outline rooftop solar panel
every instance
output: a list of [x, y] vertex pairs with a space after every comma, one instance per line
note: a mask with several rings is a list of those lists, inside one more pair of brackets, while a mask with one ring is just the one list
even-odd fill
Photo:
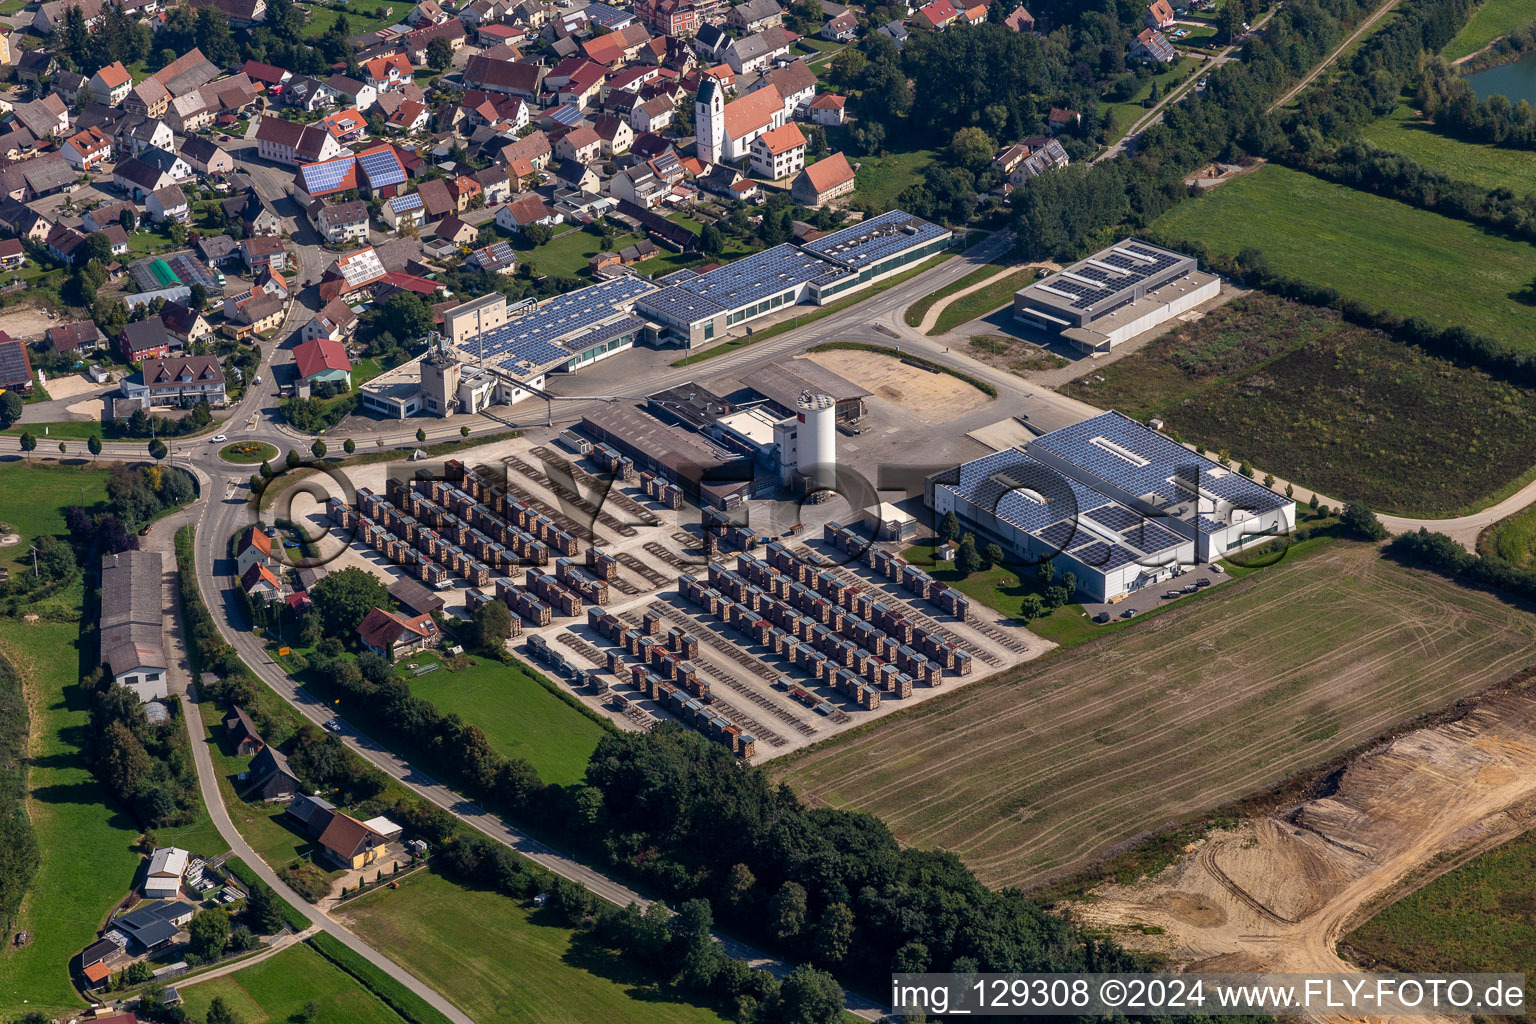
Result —
[[1119, 532], [1127, 529], [1142, 521], [1142, 517], [1128, 508], [1117, 505], [1109, 505], [1087, 513], [1089, 518], [1113, 531]]
[[1108, 572], [1138, 561], [1142, 557], [1139, 553], [1121, 545], [1115, 545], [1110, 549], [1108, 559], [1101, 566], [1103, 571]]
[[357, 160], [371, 188], [379, 188], [404, 182], [406, 178], [405, 171], [392, 150], [385, 149], [363, 153], [358, 156]]
[[1155, 523], [1143, 522], [1125, 531], [1122, 535], [1127, 542], [1140, 550], [1149, 554], [1162, 551], [1180, 544], [1184, 539], [1177, 534]]
[[1110, 559], [1112, 550], [1111, 546], [1101, 541], [1095, 540], [1070, 551], [1071, 555], [1086, 565], [1102, 568], [1106, 568], [1105, 563]]
[[643, 322], [624, 313], [624, 305], [655, 287], [643, 279], [626, 276], [573, 291], [552, 299], [525, 315], [503, 326], [466, 340], [461, 347], [473, 357], [481, 357], [512, 372], [525, 372], [565, 360], [588, 345], [644, 327]]
[[422, 208], [424, 204], [420, 195], [414, 192], [407, 195], [396, 197], [390, 200], [390, 206], [396, 213]]
[[805, 250], [849, 267], [861, 268], [907, 249], [926, 244], [943, 236], [948, 230], [897, 209], [821, 237], [803, 246]]
[[1081, 544], [1084, 536], [1074, 519], [1065, 519], [1051, 524], [1035, 532], [1035, 536], [1051, 549], [1064, 550]]
[[306, 165], [300, 169], [305, 182], [305, 192], [311, 195], [336, 189], [342, 184], [354, 167], [355, 157], [348, 156], [320, 163]]

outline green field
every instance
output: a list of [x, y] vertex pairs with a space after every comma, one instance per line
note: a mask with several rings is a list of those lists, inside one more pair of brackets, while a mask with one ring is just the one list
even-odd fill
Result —
[[[348, 36], [354, 37], [402, 22], [410, 9], [409, 5], [380, 3], [370, 7], [353, 4], [343, 7], [330, 7], [314, 4], [298, 7], [301, 13], [307, 12], [309, 16], [303, 31], [305, 38], [314, 39], [325, 34], [341, 14], [345, 14], [348, 24]], [[386, 15], [384, 11], [393, 9], [393, 15]]]
[[397, 890], [379, 889], [345, 905], [340, 916], [376, 948], [402, 963], [477, 1021], [515, 1021], [526, 1024], [722, 1024], [715, 1011], [686, 1002], [656, 984], [645, 971], [564, 927], [542, 922], [545, 912], [531, 911], [518, 902], [491, 892], [463, 888], [435, 874], [416, 874]]
[[[1000, 262], [989, 262], [978, 267], [957, 280], [924, 296], [905, 310], [903, 318], [907, 326], [918, 327], [927, 313], [936, 302], [964, 289], [975, 285], [1000, 271], [1004, 264]], [[1003, 260], [1007, 256], [997, 258]]]
[[[102, 437], [102, 427], [100, 423], [87, 421], [52, 421], [50, 422], [28, 423], [17, 422], [2, 432], [7, 435], [18, 436], [24, 432], [31, 432], [38, 442], [38, 453], [44, 455], [57, 455], [57, 440], [83, 441], [92, 436]], [[88, 455], [87, 450], [83, 444], [70, 444], [70, 454]], [[11, 451], [15, 446], [8, 446]]]
[[1521, 568], [1531, 569], [1536, 560], [1536, 505], [1531, 505], [1487, 528], [1478, 539], [1478, 552], [1484, 555], [1501, 558]]
[[[535, 275], [569, 276], [587, 278], [588, 261], [602, 250], [601, 237], [579, 228], [566, 232], [531, 250], [519, 250], [518, 257], [520, 262], [533, 267]], [[620, 236], [614, 243], [615, 251], [641, 240], [641, 235], [627, 234]]]
[[[221, 997], [242, 1024], [264, 1021], [281, 1022], [305, 1020], [318, 1024], [404, 1024], [401, 1017], [354, 979], [303, 943], [288, 948], [261, 962], [227, 975], [180, 989], [185, 1000], [184, 1007], [191, 1020], [203, 1020], [213, 999]], [[313, 1018], [304, 1017], [303, 1010], [312, 1001], [319, 1009]]]
[[1346, 936], [1341, 944], [1353, 960], [1370, 970], [1414, 972], [1457, 972], [1518, 973], [1526, 975], [1526, 1005], [1536, 998], [1536, 887], [1536, 832], [1529, 832], [1481, 855], [1443, 875], [1385, 909]]
[[1530, 473], [1536, 441], [1536, 390], [1518, 387], [1394, 341], [1384, 334], [1344, 323], [1337, 313], [1255, 292], [1232, 299], [1193, 324], [1180, 325], [1139, 351], [1061, 387], [1063, 394], [1144, 420], [1160, 416], [1174, 435], [1211, 451], [1229, 450], [1233, 458], [1343, 501], [1360, 500], [1381, 511], [1436, 517], [1456, 515], [1484, 505]]
[[1271, 164], [1219, 186], [1209, 195], [1177, 205], [1154, 223], [1155, 230], [1171, 237], [1201, 242], [1213, 251], [1233, 256], [1246, 247], [1258, 247], [1276, 273], [1332, 286], [1344, 296], [1404, 316], [1418, 316], [1440, 326], [1461, 325], [1522, 351], [1536, 351], [1531, 310], [1510, 296], [1528, 289], [1536, 272], [1536, 247], [1489, 233], [1471, 225]]
[[1402, 104], [1390, 115], [1367, 126], [1362, 134], [1366, 140], [1382, 148], [1402, 153], [1425, 167], [1488, 190], [1504, 188], [1518, 194], [1536, 194], [1536, 162], [1527, 151], [1461, 141], [1435, 131], [1431, 125], [1419, 119], [1410, 107]]
[[[89, 718], [87, 703], [79, 688], [78, 625], [45, 621], [31, 626], [0, 618], [0, 647], [23, 675], [32, 695], [33, 734], [29, 811], [35, 826], [42, 862], [23, 907], [18, 927], [33, 932], [35, 940], [24, 949], [0, 951], [0, 1007], [16, 1009], [29, 999], [28, 1009], [77, 1012], [83, 1005], [69, 979], [68, 959], [93, 940], [108, 911], [129, 893], [141, 858], [135, 847], [140, 829], [126, 810], [106, 806], [107, 793], [88, 769], [77, 745]], [[1, 490], [0, 513], [17, 520], [20, 512], [12, 507], [14, 493]]]
[[1475, 53], [1494, 40], [1503, 36], [1518, 26], [1536, 18], [1536, 0], [1484, 0], [1467, 24], [1441, 54], [1449, 61]]
[[37, 538], [48, 535], [62, 535], [65, 531], [63, 509], [71, 504], [90, 508], [106, 502], [106, 482], [110, 472], [105, 468], [80, 468], [39, 463], [14, 462], [0, 465], [0, 522], [22, 539], [11, 548], [0, 548], [0, 565], [17, 566], [25, 559], [29, 547]]
[[1536, 619], [1501, 599], [1389, 562], [1371, 545], [1335, 540], [1114, 631], [1101, 639], [935, 697], [870, 729], [856, 729], [770, 763], [770, 770], [814, 803], [876, 814], [906, 845], [954, 851], [991, 886], [1031, 886], [1081, 870], [1118, 845], [1273, 785], [1418, 715], [1505, 679], [1528, 664]]
[[886, 138], [886, 155], [855, 154], [845, 128], [827, 128], [828, 144], [832, 152], [843, 151], [851, 165], [857, 164], [855, 196], [880, 210], [895, 208], [898, 195], [906, 188], [923, 181], [923, 170], [935, 158], [935, 151], [927, 149], [902, 149], [903, 139]]
[[[527, 759], [547, 783], [571, 784], [582, 780], [586, 764], [604, 729], [555, 696], [520, 668], [481, 658], [470, 658], [471, 667], [454, 670], [441, 669], [414, 678], [406, 671], [413, 693], [479, 727], [499, 754]], [[405, 659], [412, 664], [443, 663], [434, 653]]]

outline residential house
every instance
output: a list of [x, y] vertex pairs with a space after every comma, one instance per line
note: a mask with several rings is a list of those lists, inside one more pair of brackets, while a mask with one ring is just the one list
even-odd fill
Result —
[[97, 70], [88, 80], [87, 90], [94, 101], [103, 105], [115, 107], [125, 100], [132, 86], [132, 77], [120, 60]]
[[511, 185], [506, 167], [492, 166], [476, 173], [473, 177], [482, 189], [483, 201], [486, 206], [491, 206], [504, 201], [511, 197]]
[[24, 266], [27, 259], [25, 247], [20, 239], [12, 238], [0, 239], [0, 270], [14, 271]]
[[283, 589], [280, 579], [274, 571], [265, 565], [254, 564], [240, 577], [242, 588], [247, 597], [254, 601], [259, 598], [263, 602], [271, 603], [282, 600]]
[[876, 32], [891, 39], [899, 51], [904, 48], [909, 32], [900, 20], [894, 20], [879, 27]]
[[240, 706], [233, 706], [224, 720], [225, 737], [231, 747], [238, 756], [252, 756], [260, 750], [264, 743], [248, 713]]
[[288, 258], [282, 239], [264, 235], [244, 238], [240, 242], [241, 258], [253, 274], [272, 266], [280, 270], [287, 270]]
[[46, 247], [53, 256], [71, 266], [85, 263], [85, 251], [84, 246], [86, 235], [77, 229], [61, 223], [54, 225], [45, 242]]
[[1036, 30], [1035, 18], [1021, 5], [1014, 8], [1004, 19], [1003, 24], [1013, 32], [1033, 34]]
[[268, 116], [262, 118], [256, 134], [259, 156], [277, 163], [293, 166], [330, 160], [346, 154], [347, 150], [323, 124], [302, 125], [282, 119]]
[[291, 800], [302, 791], [302, 784], [288, 763], [287, 758], [269, 744], [264, 744], [251, 761], [244, 779], [239, 781], [245, 786], [240, 795], [247, 801], [284, 802]]
[[445, 181], [438, 179], [420, 181], [417, 192], [424, 207], [424, 217], [427, 222], [434, 222], [456, 211], [457, 204]]
[[658, 204], [671, 193], [670, 186], [664, 181], [646, 164], [638, 164], [617, 172], [608, 182], [608, 191], [614, 198], [632, 203], [636, 206], [649, 210]]
[[69, 126], [69, 115], [67, 107], [62, 98], [55, 93], [49, 93], [42, 98], [14, 105], [13, 120], [23, 126], [38, 140], [61, 137], [67, 133]]
[[16, 63], [16, 76], [18, 83], [26, 85], [35, 85], [42, 79], [54, 74], [59, 66], [54, 56], [50, 53], [40, 50], [26, 50], [21, 53]]
[[593, 119], [592, 130], [599, 138], [601, 155], [609, 158], [625, 152], [630, 148], [635, 134], [633, 128], [623, 119], [613, 114], [602, 114]]
[[337, 103], [345, 103], [365, 113], [377, 102], [378, 92], [374, 86], [336, 73], [326, 80], [325, 84], [335, 97]]
[[193, 136], [186, 139], [181, 148], [181, 156], [196, 173], [203, 175], [217, 175], [231, 173], [234, 169], [234, 161], [228, 152], [207, 139], [199, 136]]
[[119, 351], [127, 362], [139, 362], [146, 359], [163, 358], [169, 355], [172, 341], [161, 318], [157, 315], [137, 322], [127, 324], [119, 336]]
[[243, 578], [253, 565], [262, 565], [270, 568], [273, 564], [273, 536], [258, 526], [250, 526], [241, 532], [236, 541], [235, 548], [236, 575]]
[[466, 246], [475, 241], [478, 236], [478, 229], [451, 214], [440, 221], [435, 232], [435, 236], [458, 246]]
[[819, 206], [852, 192], [855, 187], [855, 173], [843, 153], [838, 152], [806, 166], [796, 178], [791, 187], [791, 195], [797, 203], [806, 206]]
[[601, 177], [588, 165], [572, 160], [562, 160], [549, 171], [561, 186], [584, 192], [594, 192], [601, 186]]
[[[329, 382], [351, 386], [351, 364], [344, 345], [337, 340], [317, 336], [302, 341], [294, 350], [294, 359], [300, 379], [306, 383]], [[350, 309], [338, 300], [332, 300], [322, 312], [338, 304], [350, 313]], [[339, 312], [333, 310], [332, 315], [339, 317]]]
[[658, 35], [686, 38], [695, 35], [700, 29], [703, 19], [698, 6], [691, 0], [636, 0], [634, 7], [635, 12], [645, 26]]
[[21, 163], [0, 167], [0, 187], [11, 198], [28, 202], [60, 192], [75, 182], [78, 175], [60, 153], [46, 153]]
[[[515, 142], [508, 145], [501, 150], [501, 161], [512, 171], [516, 171], [518, 162], [525, 162], [534, 171], [542, 170], [549, 165], [552, 155], [552, 147], [547, 134], [542, 131], [534, 131]], [[520, 178], [527, 175], [518, 174]]]
[[252, 295], [249, 299], [236, 305], [232, 312], [226, 312], [225, 333], [237, 340], [247, 340], [264, 335], [280, 327], [286, 315], [286, 307], [283, 299], [274, 294], [263, 293]]
[[844, 11], [843, 13], [826, 21], [823, 25], [819, 33], [822, 38], [829, 41], [842, 42], [849, 42], [857, 35], [858, 27], [857, 17], [850, 11]]
[[332, 817], [337, 812], [335, 806], [320, 797], [298, 792], [283, 813], [298, 823], [304, 830], [306, 834], [318, 837], [329, 824]]
[[[197, 908], [185, 899], [165, 902], [143, 902], [127, 913], [109, 920], [107, 927], [108, 940], [135, 952], [154, 952], [169, 945], [194, 916]], [[117, 1015], [119, 1024], [134, 1024], [124, 1019], [132, 1014]], [[104, 1024], [109, 1018], [95, 1017], [94, 1024]]]
[[282, 222], [272, 204], [259, 195], [254, 188], [250, 188], [242, 195], [237, 195], [221, 202], [229, 221], [240, 223], [246, 236], [279, 234], [282, 229]]
[[8, 161], [19, 161], [32, 155], [37, 149], [38, 141], [26, 127], [18, 125], [10, 131], [0, 134], [0, 159]]
[[1143, 16], [1144, 25], [1148, 28], [1162, 30], [1171, 29], [1175, 23], [1175, 12], [1169, 0], [1155, 0], [1147, 8]]
[[736, 75], [765, 69], [778, 60], [788, 56], [791, 43], [791, 34], [782, 27], [773, 27], [755, 34], [735, 39], [726, 49], [724, 56], [725, 61]]
[[476, 269], [489, 274], [508, 275], [514, 274], [518, 268], [515, 252], [510, 244], [504, 241], [497, 241], [488, 246], [473, 250], [466, 258], [466, 264]]
[[[89, 82], [88, 78], [76, 72], [61, 69], [55, 73], [52, 83], [53, 91], [59, 95], [70, 108], [77, 108], [84, 98], [89, 99], [87, 86]], [[0, 26], [0, 47], [8, 45], [9, 35], [4, 26]]]
[[114, 166], [114, 182], [121, 190], [139, 200], [158, 190], [193, 177], [193, 173], [189, 164], [176, 153], [154, 148], [146, 150], [139, 155], [119, 162]]
[[33, 386], [33, 371], [31, 366], [26, 344], [22, 341], [12, 338], [4, 332], [0, 330], [0, 390], [13, 390], [25, 395], [30, 394]]
[[587, 126], [580, 126], [560, 137], [555, 146], [555, 155], [563, 160], [574, 160], [583, 164], [590, 163], [600, 156], [602, 148], [602, 141], [594, 129]]
[[1130, 56], [1143, 62], [1172, 63], [1177, 59], [1177, 54], [1173, 46], [1161, 32], [1149, 28], [1143, 30], [1136, 35], [1130, 47]]
[[465, 88], [516, 96], [530, 102], [537, 102], [550, 69], [541, 65], [514, 61], [493, 60], [483, 56], [474, 56], [469, 59], [462, 76]]
[[398, 233], [407, 229], [418, 227], [426, 222], [426, 212], [422, 198], [418, 193], [414, 193], [398, 196], [385, 201], [380, 212], [381, 219], [393, 230]]
[[296, 108], [311, 112], [335, 105], [338, 99], [336, 91], [323, 82], [307, 76], [295, 76], [283, 85], [283, 89], [279, 97], [283, 106]]
[[138, 156], [148, 149], [155, 148], [167, 151], [174, 151], [175, 143], [174, 133], [167, 123], [159, 119], [131, 117], [120, 122], [116, 135], [118, 147], [133, 156]]
[[[351, 337], [357, 325], [357, 314], [340, 298], [330, 300], [301, 330], [301, 345], [295, 348], [297, 362], [297, 349], [313, 340], [322, 340], [332, 343], [341, 343]], [[326, 355], [327, 362], [337, 364], [325, 367], [333, 372], [337, 370], [341, 361]], [[346, 360], [347, 381], [350, 386], [350, 360]], [[311, 361], [307, 364], [313, 369], [317, 366], [312, 357], [308, 357]], [[346, 356], [344, 347], [341, 353], [343, 360]], [[300, 366], [301, 374], [304, 368]]]
[[951, 0], [932, 0], [934, 1], [920, 8], [913, 20], [913, 25], [932, 30], [942, 30], [959, 18], [961, 13]]
[[204, 400], [211, 406], [220, 407], [226, 404], [225, 380], [223, 371], [216, 356], [184, 356], [144, 359], [140, 371], [124, 378], [121, 384], [121, 392], [125, 398], [141, 400], [145, 407], [168, 406], [190, 407]]
[[669, 97], [659, 96], [633, 106], [630, 111], [630, 124], [635, 130], [643, 132], [661, 133], [671, 125], [675, 115], [675, 105]]
[[332, 204], [317, 200], [310, 210], [310, 216], [315, 228], [328, 244], [337, 245], [356, 240], [367, 241], [369, 230], [369, 214], [367, 204], [360, 200]]
[[775, 68], [760, 78], [749, 92], [770, 86], [777, 90], [783, 100], [785, 120], [808, 117], [809, 106], [816, 96], [818, 83], [815, 73], [803, 59], [797, 59]]
[[386, 118], [386, 126], [401, 134], [408, 135], [424, 130], [430, 121], [430, 112], [425, 104], [414, 101], [405, 101], [398, 105]]
[[154, 849], [150, 859], [141, 893], [147, 899], [174, 899], [179, 896], [183, 879], [186, 873], [190, 855], [188, 851], [174, 847]]
[[357, 629], [362, 645], [368, 650], [394, 660], [416, 650], [437, 646], [441, 637], [436, 624], [430, 615], [407, 616], [375, 607], [369, 611]]
[[497, 212], [495, 223], [504, 230], [520, 232], [531, 224], [539, 224], [554, 226], [562, 221], [562, 216], [550, 208], [541, 197], [535, 194], [531, 194], [512, 201]]
[[371, 59], [361, 64], [365, 81], [382, 94], [414, 82], [414, 68], [404, 55], [396, 53]]
[[93, 171], [100, 165], [112, 159], [112, 142], [110, 137], [98, 127], [92, 126], [68, 138], [60, 147], [60, 152], [70, 167], [79, 172], [86, 173]]
[[816, 98], [810, 105], [810, 116], [813, 123], [830, 126], [838, 126], [845, 123], [845, 115], [846, 97], [828, 92]]
[[776, 0], [748, 0], [730, 8], [726, 18], [726, 24], [728, 28], [743, 35], [756, 33], [768, 28], [780, 26], [783, 22], [782, 10]]
[[51, 327], [45, 332], [45, 339], [54, 350], [61, 352], [91, 352], [103, 347], [106, 341], [100, 329], [90, 320]]
[[1053, 107], [1047, 117], [1047, 126], [1053, 135], [1081, 122], [1081, 114], [1075, 110]]
[[760, 136], [752, 142], [750, 150], [750, 165], [753, 172], [759, 176], [775, 181], [787, 178], [798, 173], [804, 167], [807, 143], [798, 125], [791, 122]]
[[454, 202], [456, 213], [463, 213], [474, 207], [481, 198], [483, 191], [476, 179], [468, 175], [461, 174], [445, 180]]
[[168, 185], [149, 194], [145, 201], [147, 213], [152, 220], [158, 223], [168, 221], [173, 221], [184, 224], [189, 223], [191, 218], [190, 204], [182, 189], [176, 185]]
[[439, 24], [448, 20], [452, 16], [443, 10], [441, 6], [433, 0], [424, 0], [415, 5], [406, 16], [405, 23], [414, 28]]
[[178, 302], [167, 302], [159, 313], [168, 333], [174, 338], [185, 344], [196, 344], [211, 336], [213, 330], [207, 319], [198, 311]]
[[388, 840], [369, 826], [342, 812], [335, 810], [318, 840], [319, 848], [336, 866], [345, 869], [359, 869], [375, 862]]

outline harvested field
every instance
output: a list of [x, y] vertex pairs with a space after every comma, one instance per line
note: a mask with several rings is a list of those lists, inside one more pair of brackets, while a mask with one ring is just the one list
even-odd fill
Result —
[[1081, 868], [1136, 837], [1252, 793], [1366, 740], [1392, 725], [1503, 680], [1530, 662], [1535, 621], [1497, 599], [1382, 560], [1372, 546], [1339, 540], [1226, 585], [1224, 595], [1165, 612], [1141, 624], [931, 702], [869, 730], [838, 738], [788, 759], [775, 770], [814, 803], [865, 810], [882, 818], [905, 843], [954, 850], [990, 885], [1032, 886]]
[[992, 399], [973, 386], [949, 374], [932, 372], [907, 364], [896, 358], [878, 353], [849, 349], [836, 349], [812, 353], [807, 358], [928, 422], [947, 422], [985, 405]]
[[[1423, 888], [1398, 907], [1427, 896], [1429, 913], [1399, 920], [1405, 927], [1392, 930], [1387, 964], [1364, 964], [1370, 969], [1519, 971], [1530, 967], [1529, 950], [1491, 962], [1475, 940], [1471, 956], [1458, 956], [1445, 925], [1490, 929], [1501, 916], [1518, 918], [1520, 905], [1529, 906], [1529, 875], [1512, 885], [1503, 908], [1467, 916], [1467, 907], [1450, 902], [1469, 880], [1475, 883], [1472, 901], [1487, 900], [1489, 875], [1478, 871], [1490, 856], [1519, 859], [1521, 850], [1503, 846], [1492, 855], [1483, 852], [1530, 828], [1536, 792], [1536, 700], [1529, 691], [1498, 691], [1483, 699], [1461, 719], [1409, 732], [1354, 759], [1332, 792], [1286, 813], [1250, 820], [1207, 836], [1157, 875], [1134, 884], [1103, 886], [1069, 909], [1078, 920], [1113, 932], [1122, 944], [1166, 955], [1176, 968], [1292, 972], [1341, 972], [1361, 969], [1341, 958], [1336, 948], [1342, 936], [1372, 908], [1402, 892]], [[1352, 936], [1372, 946], [1370, 925]], [[1500, 932], [1518, 943], [1518, 930], [1505, 928]], [[1416, 948], [1403, 956], [1404, 941]], [[1381, 917], [1398, 916], [1391, 906]]]

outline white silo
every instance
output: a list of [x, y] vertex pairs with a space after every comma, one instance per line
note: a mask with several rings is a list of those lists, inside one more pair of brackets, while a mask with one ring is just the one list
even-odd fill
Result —
[[819, 490], [830, 490], [835, 487], [836, 445], [836, 401], [828, 395], [803, 391], [798, 402], [798, 419], [801, 425], [798, 434], [798, 470], [805, 479], [808, 494]]

